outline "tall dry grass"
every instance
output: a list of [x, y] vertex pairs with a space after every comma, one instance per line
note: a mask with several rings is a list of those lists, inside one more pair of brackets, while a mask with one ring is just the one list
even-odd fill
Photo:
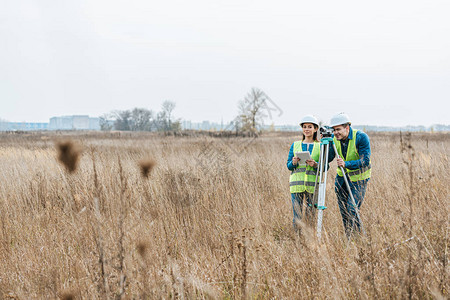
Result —
[[288, 185], [289, 173], [285, 165], [289, 147], [296, 136], [264, 136], [255, 140], [240, 138], [218, 139], [206, 137], [161, 137], [145, 134], [90, 134], [78, 135], [69, 133], [73, 145], [83, 146], [77, 169], [71, 173], [59, 162], [56, 144], [61, 137], [49, 134], [19, 135], [2, 135], [0, 141], [0, 298], [85, 298], [89, 299], [152, 298], [208, 299], [273, 298], [301, 299], [318, 298], [365, 299], [384, 298], [448, 298], [449, 189], [448, 134], [401, 136], [397, 134], [371, 135], [373, 173], [361, 211], [368, 235], [346, 242], [333, 188], [335, 163], [329, 174], [324, 226], [325, 234], [321, 244], [317, 243], [313, 228], [305, 225], [299, 237], [292, 230], [292, 212]]

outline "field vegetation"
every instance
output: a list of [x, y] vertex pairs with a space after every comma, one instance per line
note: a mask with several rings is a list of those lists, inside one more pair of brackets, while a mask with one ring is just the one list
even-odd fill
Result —
[[335, 161], [329, 171], [323, 240], [317, 243], [313, 227], [303, 224], [300, 235], [292, 229], [292, 211], [289, 189], [289, 172], [285, 166], [290, 144], [299, 137], [292, 134], [266, 134], [257, 138], [192, 136], [178, 137], [157, 135], [153, 133], [68, 133], [59, 134], [43, 133], [1, 134], [0, 142], [0, 298], [31, 299], [43, 298], [86, 299], [322, 299], [378, 299], [383, 298], [444, 299], [449, 297], [448, 259], [449, 247], [449, 134], [371, 134], [373, 172], [361, 212], [367, 235], [346, 240], [334, 192]]

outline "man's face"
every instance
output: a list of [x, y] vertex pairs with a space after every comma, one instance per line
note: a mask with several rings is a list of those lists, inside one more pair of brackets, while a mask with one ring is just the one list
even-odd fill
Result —
[[335, 136], [337, 140], [344, 140], [348, 137], [349, 133], [350, 126], [346, 125], [336, 125], [338, 126], [333, 126], [334, 132], [334, 136]]

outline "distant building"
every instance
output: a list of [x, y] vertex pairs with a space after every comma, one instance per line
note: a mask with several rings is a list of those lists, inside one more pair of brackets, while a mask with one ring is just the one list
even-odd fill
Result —
[[72, 118], [68, 116], [64, 116], [66, 117], [54, 117], [50, 118], [49, 129], [52, 130], [70, 130], [74, 127], [73, 126]]
[[100, 118], [89, 118], [89, 130], [98, 130], [102, 129], [100, 127]]
[[299, 125], [274, 125], [271, 129], [271, 126], [267, 126], [263, 129], [268, 130], [274, 129], [272, 130], [276, 131], [300, 131], [301, 129]]
[[90, 122], [89, 121], [89, 116], [85, 115], [81, 116], [75, 115], [71, 117], [73, 118], [72, 119], [73, 129], [77, 129], [75, 130], [82, 129], [89, 129]]
[[181, 124], [182, 129], [187, 130], [206, 130], [204, 131], [213, 130], [217, 130], [215, 131], [222, 130], [231, 130], [229, 129], [234, 127], [230, 125], [228, 129], [226, 126], [225, 128], [223, 123], [220, 124], [218, 123], [207, 121], [203, 121], [199, 123], [186, 120], [183, 120]]
[[50, 118], [49, 129], [52, 130], [100, 130], [100, 123], [99, 118], [91, 118], [87, 115], [73, 115], [71, 116], [66, 116], [54, 117]]
[[49, 123], [44, 123], [24, 122], [2, 122], [0, 130], [15, 131], [27, 131], [44, 130], [48, 130], [48, 127]]

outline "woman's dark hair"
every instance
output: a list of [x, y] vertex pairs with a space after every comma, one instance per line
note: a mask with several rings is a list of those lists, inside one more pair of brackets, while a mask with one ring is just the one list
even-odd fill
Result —
[[[316, 141], [320, 141], [317, 138], [318, 133], [318, 129], [316, 132], [314, 132], [313, 136], [313, 140]], [[314, 124], [313, 125], [315, 129], [317, 129], [319, 128], [318, 125]], [[306, 139], [305, 138], [304, 134], [302, 132], [302, 140]], [[300, 125], [303, 127], [303, 124]]]

